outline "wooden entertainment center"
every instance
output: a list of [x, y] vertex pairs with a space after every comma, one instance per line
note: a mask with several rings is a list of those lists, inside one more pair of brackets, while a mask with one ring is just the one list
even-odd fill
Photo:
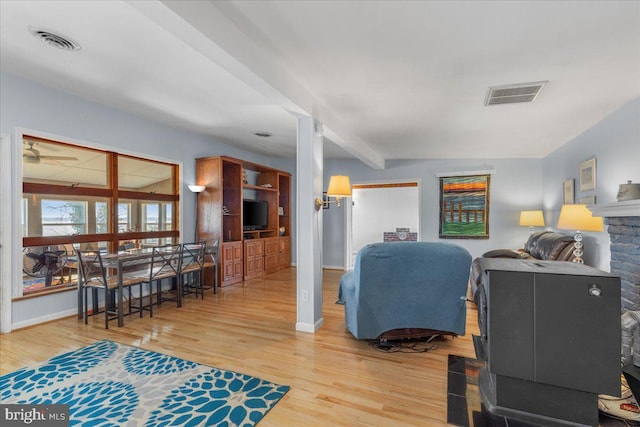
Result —
[[[290, 173], [254, 163], [224, 156], [196, 158], [196, 183], [207, 187], [198, 197], [197, 240], [213, 241], [219, 238], [220, 244], [217, 270], [219, 286], [226, 286], [289, 267], [291, 262], [290, 215]], [[253, 230], [243, 229], [243, 199], [266, 202], [267, 207], [267, 226]], [[211, 272], [208, 277], [204, 277], [207, 283], [213, 283]]]

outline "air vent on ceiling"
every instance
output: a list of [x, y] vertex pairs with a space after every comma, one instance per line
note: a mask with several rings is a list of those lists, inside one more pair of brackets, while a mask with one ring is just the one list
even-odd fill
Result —
[[74, 41], [66, 37], [41, 28], [35, 27], [28, 27], [29, 32], [34, 36], [44, 42], [51, 46], [64, 50], [71, 51], [75, 51], [80, 50], [80, 45]]
[[538, 82], [515, 84], [489, 87], [489, 89], [485, 101], [485, 105], [494, 105], [527, 102], [533, 102], [536, 98], [544, 86], [549, 81], [542, 81]]

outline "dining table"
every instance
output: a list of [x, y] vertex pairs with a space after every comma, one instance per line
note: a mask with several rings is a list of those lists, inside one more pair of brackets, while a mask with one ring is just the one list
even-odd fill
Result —
[[[135, 271], [137, 276], [148, 277], [153, 255], [153, 248], [141, 248], [139, 249], [131, 249], [114, 253], [106, 253], [101, 255], [104, 268], [110, 273], [107, 276], [117, 275], [117, 281], [116, 295], [117, 301], [116, 305], [117, 313], [117, 323], [120, 328], [124, 323], [123, 298], [123, 278], [125, 274], [130, 274], [130, 271]], [[78, 317], [82, 318], [83, 308], [82, 289], [78, 288]], [[97, 310], [97, 301], [94, 301], [94, 310]], [[178, 307], [181, 305], [180, 300], [180, 295], [178, 295]]]

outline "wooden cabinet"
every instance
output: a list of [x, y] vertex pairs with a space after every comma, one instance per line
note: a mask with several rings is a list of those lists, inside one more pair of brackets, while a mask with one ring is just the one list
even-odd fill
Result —
[[[196, 184], [206, 186], [205, 190], [198, 195], [198, 204], [197, 239], [211, 241], [220, 240], [220, 252], [218, 260], [219, 285], [225, 286], [281, 269], [290, 266], [290, 230], [291, 207], [289, 202], [291, 177], [289, 173], [261, 165], [224, 156], [196, 158]], [[258, 230], [243, 230], [243, 199], [258, 200], [266, 203], [268, 207], [267, 226]], [[289, 255], [283, 254], [285, 245]]]

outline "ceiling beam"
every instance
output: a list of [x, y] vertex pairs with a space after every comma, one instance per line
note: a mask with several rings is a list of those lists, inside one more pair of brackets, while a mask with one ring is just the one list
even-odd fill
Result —
[[274, 50], [250, 37], [250, 31], [245, 31], [225, 15], [223, 11], [213, 2], [198, 0], [139, 1], [129, 0], [128, 4], [178, 38], [193, 49], [227, 71], [248, 86], [265, 96], [265, 102], [279, 106], [296, 117], [311, 116], [322, 123], [327, 137], [337, 145], [369, 166], [376, 169], [384, 169], [385, 161], [383, 157], [353, 133], [326, 107], [316, 99], [314, 95], [299, 83], [294, 76], [284, 65]]

